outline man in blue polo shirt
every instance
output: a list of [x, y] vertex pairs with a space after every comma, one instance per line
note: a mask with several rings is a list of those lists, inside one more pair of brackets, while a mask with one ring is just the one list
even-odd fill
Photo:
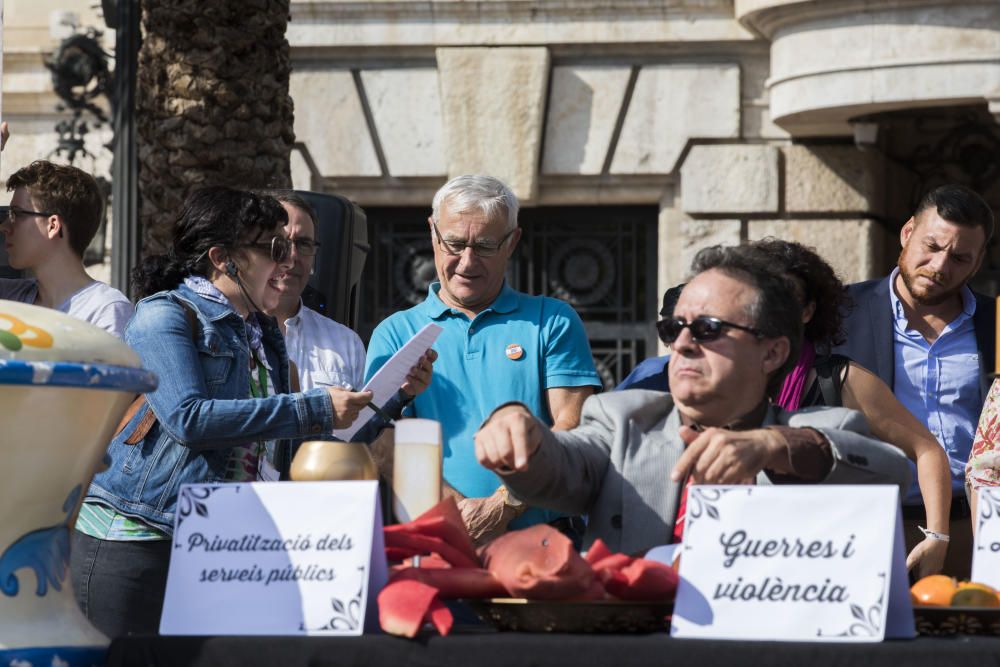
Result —
[[577, 426], [583, 402], [600, 383], [581, 320], [568, 304], [553, 298], [526, 295], [510, 288], [504, 280], [507, 264], [522, 234], [517, 225], [518, 199], [502, 182], [489, 176], [469, 175], [453, 178], [436, 193], [429, 222], [438, 280], [430, 285], [427, 298], [422, 304], [390, 316], [374, 330], [368, 349], [366, 375], [369, 379], [407, 340], [430, 321], [444, 328], [434, 347], [438, 354], [433, 382], [408, 408], [408, 415], [441, 421], [443, 432], [443, 474], [445, 482], [464, 499], [458, 502], [471, 533], [482, 542], [504, 531], [507, 526], [522, 527], [556, 518], [554, 514], [523, 506], [507, 493], [497, 476], [477, 463], [473, 437], [480, 424], [500, 405], [514, 400], [526, 404], [533, 414], [557, 431]]

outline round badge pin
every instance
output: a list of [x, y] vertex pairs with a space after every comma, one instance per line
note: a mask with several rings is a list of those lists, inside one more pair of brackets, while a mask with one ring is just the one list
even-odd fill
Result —
[[512, 360], [517, 360], [523, 357], [524, 351], [522, 347], [518, 344], [513, 343], [506, 346], [505, 353], [507, 357]]

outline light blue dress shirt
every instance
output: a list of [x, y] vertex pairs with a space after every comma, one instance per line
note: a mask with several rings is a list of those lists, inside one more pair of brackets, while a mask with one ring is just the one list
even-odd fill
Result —
[[[948, 455], [954, 495], [964, 495], [964, 472], [973, 441], [982, 405], [979, 354], [973, 319], [977, 303], [969, 287], [963, 287], [961, 294], [963, 305], [962, 312], [948, 324], [933, 343], [928, 343], [920, 333], [910, 328], [903, 307], [893, 288], [899, 271], [897, 267], [890, 276], [890, 297], [894, 323], [894, 392], [898, 400], [928, 427]], [[914, 481], [903, 503], [919, 505], [922, 501], [915, 473]]]

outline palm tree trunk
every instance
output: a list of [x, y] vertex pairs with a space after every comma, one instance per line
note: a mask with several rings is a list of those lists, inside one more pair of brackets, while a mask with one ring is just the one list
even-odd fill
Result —
[[143, 41], [139, 56], [136, 112], [139, 168], [140, 223], [144, 231], [144, 251], [162, 251], [169, 242], [173, 223], [187, 194], [200, 187], [217, 184], [243, 188], [286, 187], [290, 184], [290, 151], [294, 141], [292, 100], [289, 95], [289, 46], [285, 36], [289, 12], [289, 0], [148, 0], [143, 3]]

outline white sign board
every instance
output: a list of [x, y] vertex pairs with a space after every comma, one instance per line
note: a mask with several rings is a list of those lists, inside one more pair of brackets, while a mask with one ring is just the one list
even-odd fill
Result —
[[1000, 587], [1000, 488], [980, 488], [978, 498], [975, 539], [971, 577], [972, 581], [987, 584], [995, 588]]
[[369, 605], [386, 581], [387, 575], [377, 481], [351, 481], [347, 482], [245, 483], [183, 486], [180, 491], [160, 633], [164, 635], [359, 635], [375, 621], [375, 603]]
[[914, 622], [906, 574], [901, 522], [898, 510], [898, 488], [894, 486], [830, 486], [693, 486], [689, 488], [684, 538], [680, 559], [680, 580], [671, 631], [673, 637], [726, 639], [843, 642], [877, 642], [886, 637], [914, 637]]

